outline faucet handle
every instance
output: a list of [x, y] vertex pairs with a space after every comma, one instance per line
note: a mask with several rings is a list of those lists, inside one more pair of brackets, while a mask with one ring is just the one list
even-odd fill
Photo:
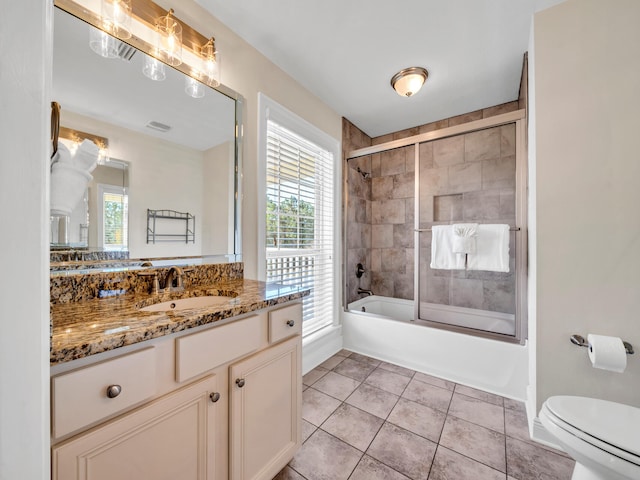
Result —
[[151, 289], [151, 294], [158, 294], [160, 291], [158, 272], [157, 270], [147, 270], [143, 271], [137, 272], [137, 275], [142, 276], [153, 276], [152, 284]]

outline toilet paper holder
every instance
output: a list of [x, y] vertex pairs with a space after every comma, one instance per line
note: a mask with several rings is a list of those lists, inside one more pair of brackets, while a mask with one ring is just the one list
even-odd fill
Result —
[[[587, 342], [585, 338], [580, 335], [575, 334], [570, 336], [570, 340], [572, 344], [582, 347], [589, 347], [589, 343]], [[632, 345], [628, 342], [624, 341], [623, 342], [624, 347], [627, 354], [634, 354], [634, 350]]]

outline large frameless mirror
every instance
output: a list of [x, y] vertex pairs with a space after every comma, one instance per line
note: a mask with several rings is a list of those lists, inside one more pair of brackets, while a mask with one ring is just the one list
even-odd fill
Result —
[[[62, 155], [58, 154], [52, 166], [50, 239], [52, 251], [124, 252], [123, 258], [211, 257], [232, 256], [235, 260], [240, 252], [239, 213], [240, 139], [237, 134], [242, 108], [242, 97], [224, 87], [219, 91], [193, 80], [177, 70], [154, 60], [143, 52], [109, 36], [107, 42], [116, 42], [111, 58], [100, 56], [89, 44], [98, 31], [87, 23], [57, 7], [54, 18], [53, 98], [60, 106], [60, 127], [69, 135], [61, 136]], [[81, 142], [87, 136], [105, 139], [105, 146], [98, 143], [98, 153]], [[63, 163], [78, 167], [87, 164], [83, 176], [68, 170]], [[95, 166], [89, 169], [87, 156], [95, 155]], [[117, 258], [112, 254], [103, 258]]]

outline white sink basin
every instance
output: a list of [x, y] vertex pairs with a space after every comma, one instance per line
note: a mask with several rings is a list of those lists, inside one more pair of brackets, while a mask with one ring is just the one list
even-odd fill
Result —
[[202, 296], [178, 299], [167, 301], [155, 304], [139, 309], [140, 311], [147, 312], [179, 311], [189, 309], [210, 307], [224, 304], [231, 300], [234, 297], [226, 296]]

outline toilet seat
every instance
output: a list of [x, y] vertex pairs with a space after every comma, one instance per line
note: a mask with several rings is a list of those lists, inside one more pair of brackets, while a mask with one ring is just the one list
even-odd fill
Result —
[[640, 467], [640, 409], [633, 407], [603, 400], [581, 397], [560, 396], [549, 398], [544, 404], [541, 412], [554, 424], [559, 428], [593, 446], [630, 463]]

